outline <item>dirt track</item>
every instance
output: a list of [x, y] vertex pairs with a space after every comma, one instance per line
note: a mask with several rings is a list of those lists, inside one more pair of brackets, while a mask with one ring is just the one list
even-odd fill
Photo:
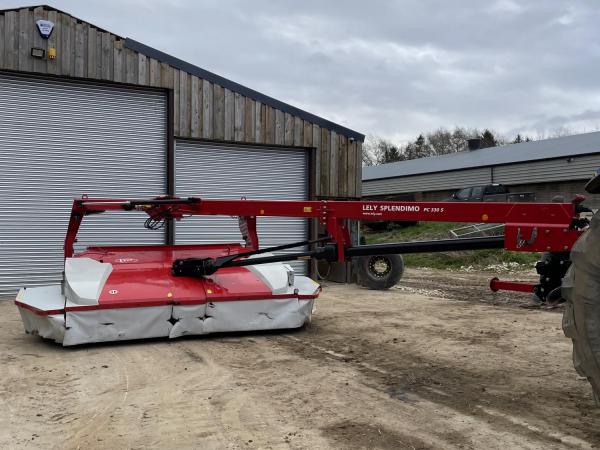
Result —
[[24, 334], [15, 307], [10, 302], [0, 302], [0, 448], [367, 448], [585, 448], [600, 445], [600, 410], [595, 409], [588, 384], [575, 373], [570, 360], [570, 345], [560, 330], [561, 315], [554, 311], [527, 310], [517, 305], [526, 298], [518, 294], [493, 295], [477, 285], [486, 279], [486, 275], [410, 270], [401, 286], [386, 292], [369, 291], [352, 286], [333, 285], [326, 287], [310, 327], [296, 332], [212, 336], [169, 341], [160, 340], [65, 349]]

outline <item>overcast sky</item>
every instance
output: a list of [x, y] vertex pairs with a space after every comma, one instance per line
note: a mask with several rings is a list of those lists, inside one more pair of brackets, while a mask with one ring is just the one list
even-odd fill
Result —
[[[519, 132], [536, 136], [564, 127], [578, 132], [600, 130], [600, 9], [595, 1], [564, 1], [552, 0], [526, 1], [501, 0], [493, 1], [467, 0], [455, 1], [299, 0], [44, 0], [54, 6], [105, 29], [139, 41], [271, 96], [366, 134], [375, 134], [400, 142], [413, 138], [420, 132], [458, 125], [470, 127], [489, 127], [509, 137]], [[2, 8], [35, 4], [33, 0], [0, 0]]]

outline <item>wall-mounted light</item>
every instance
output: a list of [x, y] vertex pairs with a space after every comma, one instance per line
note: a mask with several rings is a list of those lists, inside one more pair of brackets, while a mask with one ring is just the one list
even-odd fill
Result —
[[37, 48], [33, 47], [35, 48], [31, 48], [31, 56], [35, 58], [44, 58], [45, 54], [45, 50], [41, 48]]
[[48, 49], [48, 58], [51, 59], [55, 59], [56, 57], [56, 48], [51, 47], [49, 48]]

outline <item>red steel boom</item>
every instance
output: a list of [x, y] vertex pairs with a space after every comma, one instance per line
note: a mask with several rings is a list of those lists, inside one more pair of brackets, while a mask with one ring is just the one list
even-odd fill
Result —
[[501, 203], [491, 202], [469, 203], [435, 202], [319, 201], [223, 200], [192, 198], [159, 198], [143, 200], [81, 198], [74, 201], [64, 247], [65, 258], [73, 255], [73, 245], [83, 217], [87, 215], [112, 210], [129, 211], [133, 210], [146, 212], [152, 220], [159, 221], [174, 219], [178, 220], [191, 215], [218, 215], [239, 216], [240, 228], [249, 250], [258, 250], [259, 243], [255, 218], [265, 216], [296, 217], [315, 219], [326, 228], [331, 243], [336, 245], [336, 259], [341, 262], [349, 258], [348, 251], [352, 246], [348, 230], [345, 224], [346, 219], [357, 220], [432, 221], [443, 222], [479, 222], [505, 224], [504, 248], [512, 251], [535, 252], [568, 252], [583, 231], [578, 227], [579, 215], [579, 206], [584, 197], [578, 196], [572, 203]]

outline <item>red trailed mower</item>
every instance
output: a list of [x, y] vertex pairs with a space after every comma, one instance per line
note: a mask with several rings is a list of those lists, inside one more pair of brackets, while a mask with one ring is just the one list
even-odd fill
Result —
[[[600, 255], [600, 224], [596, 215], [591, 223], [579, 215], [585, 210], [579, 196], [571, 203], [487, 203], [223, 200], [191, 198], [117, 199], [74, 199], [64, 247], [65, 267], [62, 283], [22, 289], [15, 300], [27, 331], [66, 345], [157, 337], [175, 337], [219, 332], [298, 328], [309, 321], [321, 287], [308, 277], [296, 275], [287, 261], [298, 259], [317, 259], [342, 262], [352, 259], [357, 260], [359, 283], [375, 289], [386, 289], [397, 283], [402, 273], [400, 254], [407, 253], [498, 248], [523, 252], [543, 252], [544, 256], [537, 268], [541, 278], [537, 285], [492, 280], [491, 288], [533, 292], [542, 300], [565, 294], [560, 282], [570, 265], [564, 332], [575, 341], [575, 351], [584, 355], [578, 369], [590, 378], [596, 392], [600, 392], [600, 292]], [[181, 220], [194, 215], [225, 215], [238, 217], [244, 244], [108, 246], [93, 246], [76, 255], [73, 248], [80, 225], [86, 216], [111, 211], [141, 211], [147, 214], [146, 228], [155, 229], [172, 220]], [[346, 224], [348, 220], [432, 221], [447, 222], [482, 222], [504, 224], [505, 236], [408, 242], [373, 245], [353, 245]], [[260, 249], [256, 218], [263, 216], [298, 217], [317, 220], [326, 232], [323, 238]], [[593, 276], [584, 288], [578, 289], [579, 278], [586, 276], [592, 266]], [[596, 251], [577, 248], [585, 239]], [[588, 297], [592, 298], [594, 310], [590, 310]], [[569, 252], [573, 249], [576, 255], [569, 260]], [[588, 314], [594, 314], [593, 323], [588, 320]]]

